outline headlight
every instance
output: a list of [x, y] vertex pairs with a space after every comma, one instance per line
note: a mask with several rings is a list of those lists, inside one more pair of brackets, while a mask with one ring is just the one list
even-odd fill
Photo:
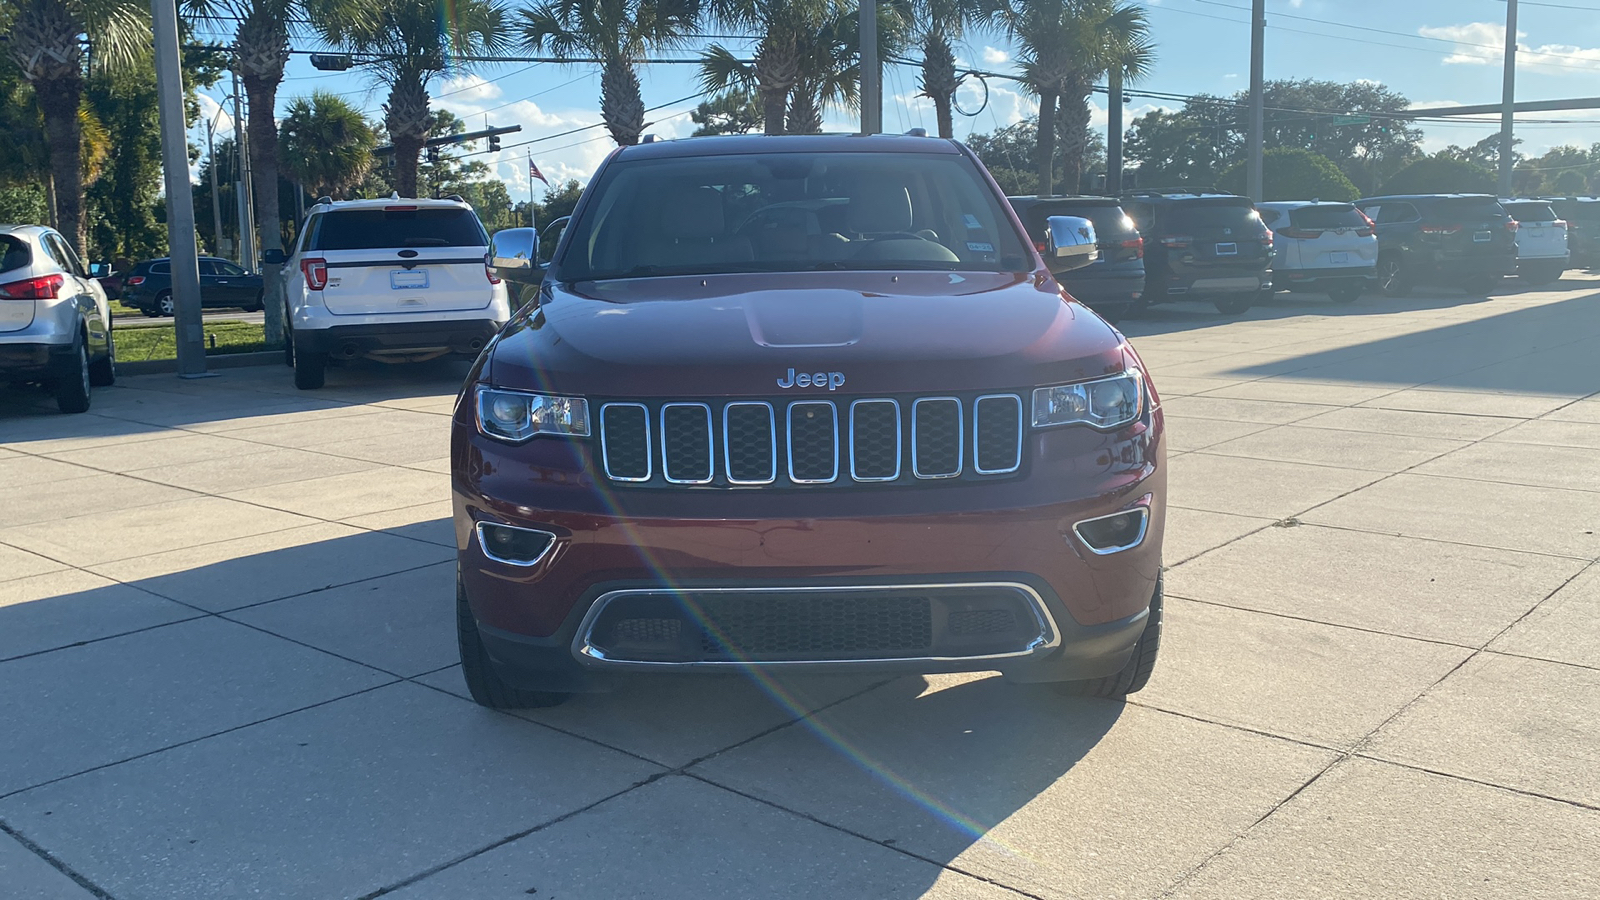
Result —
[[479, 429], [484, 435], [501, 440], [519, 442], [527, 440], [538, 434], [552, 434], [576, 436], [588, 436], [590, 432], [586, 399], [479, 387], [477, 391], [477, 417]]
[[1139, 370], [1130, 368], [1122, 374], [1108, 378], [1072, 384], [1037, 388], [1033, 393], [1032, 424], [1036, 427], [1047, 427], [1071, 424], [1084, 424], [1103, 429], [1112, 429], [1124, 426], [1136, 420], [1142, 411], [1143, 381]]

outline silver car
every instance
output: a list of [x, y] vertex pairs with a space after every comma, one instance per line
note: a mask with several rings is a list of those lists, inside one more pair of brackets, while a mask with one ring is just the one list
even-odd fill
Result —
[[39, 382], [51, 388], [62, 412], [79, 413], [90, 408], [90, 387], [112, 385], [115, 375], [112, 323], [107, 297], [62, 236], [51, 228], [28, 225], [0, 225], [0, 381]]

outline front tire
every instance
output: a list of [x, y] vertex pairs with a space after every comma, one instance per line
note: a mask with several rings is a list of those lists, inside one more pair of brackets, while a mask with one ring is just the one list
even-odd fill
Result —
[[468, 604], [464, 587], [458, 574], [456, 611], [457, 615], [458, 644], [463, 675], [472, 699], [481, 706], [493, 709], [516, 709], [552, 707], [565, 702], [571, 695], [567, 693], [525, 690], [513, 686], [504, 681], [495, 669], [484, 645], [475, 619]]
[[1380, 290], [1386, 295], [1398, 297], [1408, 295], [1411, 290], [1411, 284], [1405, 273], [1400, 257], [1396, 255], [1390, 255], [1380, 258], [1377, 268]]
[[66, 360], [56, 380], [54, 391], [59, 410], [63, 413], [74, 414], [86, 412], [90, 406], [90, 366], [86, 342], [81, 333], [76, 338], [71, 357]]
[[263, 294], [258, 293], [253, 304], [249, 305], [243, 307], [243, 311], [252, 313], [264, 310]]
[[165, 291], [158, 295], [155, 301], [155, 307], [156, 315], [163, 317], [171, 317], [175, 315], [175, 306], [172, 295], [170, 291]]
[[1490, 276], [1472, 276], [1461, 283], [1465, 292], [1474, 296], [1486, 296], [1496, 287], [1501, 280], [1501, 276], [1488, 275]]
[[1132, 654], [1122, 669], [1111, 675], [1096, 679], [1061, 682], [1056, 685], [1058, 692], [1073, 696], [1089, 696], [1116, 699], [1139, 691], [1146, 685], [1153, 671], [1158, 654], [1162, 627], [1163, 591], [1162, 577], [1158, 576], [1157, 584], [1151, 599], [1148, 618], [1144, 629], [1137, 641]]

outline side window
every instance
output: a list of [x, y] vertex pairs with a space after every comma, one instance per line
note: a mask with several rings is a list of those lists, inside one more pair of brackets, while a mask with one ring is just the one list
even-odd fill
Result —
[[1153, 227], [1153, 208], [1150, 204], [1140, 203], [1130, 203], [1125, 206], [1125, 211], [1129, 218], [1133, 220], [1140, 233], [1149, 233]]
[[54, 234], [46, 233], [41, 237], [41, 242], [51, 260], [65, 272], [72, 272], [72, 267], [67, 258], [64, 246]]
[[233, 263], [222, 260], [214, 260], [213, 264], [218, 275], [233, 277], [243, 276], [247, 274], [244, 269]]
[[200, 275], [205, 276], [215, 275], [219, 274], [217, 270], [216, 264], [211, 260], [201, 258], [198, 262], [198, 271]]
[[1380, 216], [1375, 220], [1381, 224], [1389, 224], [1415, 221], [1418, 217], [1415, 207], [1409, 203], [1392, 203], [1381, 207]]
[[87, 277], [87, 271], [70, 245], [60, 235], [54, 235], [55, 239], [58, 245], [61, 254], [68, 264], [68, 270], [79, 277]]
[[318, 213], [309, 217], [304, 226], [299, 240], [297, 252], [304, 252], [310, 248], [313, 236], [322, 219], [322, 214]]
[[152, 263], [149, 270], [150, 274], [160, 274], [165, 275], [171, 272], [170, 263], [165, 262]]
[[1282, 215], [1279, 210], [1271, 209], [1260, 209], [1258, 211], [1262, 222], [1270, 227], [1274, 225]]

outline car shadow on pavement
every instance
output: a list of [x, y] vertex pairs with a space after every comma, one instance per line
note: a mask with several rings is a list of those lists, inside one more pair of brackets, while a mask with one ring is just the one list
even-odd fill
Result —
[[[0, 754], [0, 821], [116, 897], [183, 883], [252, 885], [281, 896], [321, 896], [332, 879], [372, 892], [561, 820], [604, 813], [604, 798], [676, 773], [727, 794], [733, 818], [706, 829], [686, 821], [677, 841], [705, 844], [700, 859], [743, 833], [740, 818], [849, 845], [848, 834], [866, 838], [903, 875], [892, 896], [922, 896], [958, 857], [1001, 869], [1047, 865], [992, 833], [1064, 778], [1103, 738], [1125, 709], [1121, 703], [1063, 697], [1048, 686], [1007, 684], [997, 676], [641, 678], [610, 694], [580, 695], [557, 709], [495, 712], [467, 701], [456, 659], [453, 611], [454, 550], [390, 528], [231, 556], [228, 541], [102, 564], [54, 568], [0, 584]], [[807, 844], [761, 846], [760, 863], [729, 874], [756, 895], [767, 878], [797, 883], [818, 875]], [[546, 810], [495, 804], [508, 785], [573, 800]], [[327, 782], [326, 771], [390, 772], [384, 784]], [[347, 831], [369, 835], [359, 861], [326, 837]], [[377, 705], [382, 734], [350, 732]], [[613, 854], [628, 857], [640, 836], [614, 835]], [[106, 535], [58, 533], [49, 542], [105, 541]], [[408, 837], [420, 830], [445, 835], [422, 851]], [[282, 758], [284, 734], [298, 735], [303, 754]], [[285, 533], [238, 541], [258, 546], [297, 540]], [[251, 852], [253, 835], [272, 835], [270, 853]], [[617, 777], [619, 767], [658, 775]], [[449, 522], [415, 523], [437, 533]], [[13, 538], [46, 553], [28, 534]]]
[[1168, 334], [1215, 327], [1241, 321], [1267, 321], [1308, 316], [1339, 318], [1463, 307], [1492, 301], [1497, 296], [1512, 292], [1498, 290], [1492, 295], [1464, 294], [1458, 290], [1443, 288], [1419, 288], [1407, 297], [1391, 297], [1375, 292], [1366, 293], [1353, 303], [1336, 303], [1323, 294], [1280, 293], [1251, 307], [1244, 315], [1231, 316], [1220, 314], [1210, 303], [1187, 301], [1159, 305], [1148, 310], [1138, 319], [1123, 319], [1116, 326], [1131, 338]]
[[1591, 293], [1544, 305], [1518, 308], [1500, 314], [1287, 358], [1280, 361], [1228, 370], [1230, 375], [1382, 384], [1409, 387], [1522, 393], [1580, 397], [1600, 390], [1600, 364], [1596, 364], [1594, 348], [1600, 337], [1600, 293]]

